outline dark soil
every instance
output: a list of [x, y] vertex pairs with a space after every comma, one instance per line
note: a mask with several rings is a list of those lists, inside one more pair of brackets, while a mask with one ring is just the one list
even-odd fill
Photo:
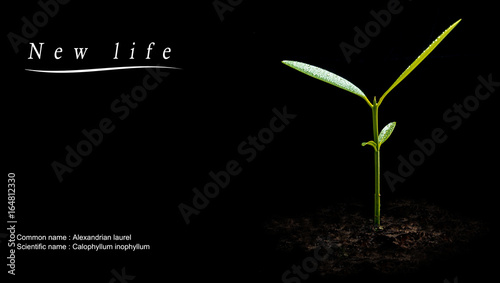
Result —
[[384, 203], [382, 214], [382, 230], [374, 229], [368, 206], [355, 202], [339, 204], [294, 216], [276, 216], [266, 223], [265, 228], [275, 239], [275, 247], [278, 253], [295, 259], [291, 260], [300, 266], [303, 258], [314, 255], [314, 249], [318, 247], [330, 247], [333, 251], [327, 259], [319, 262], [313, 276], [325, 279], [344, 279], [361, 274], [380, 275], [417, 274], [444, 264], [470, 252], [474, 242], [478, 242], [488, 229], [483, 223], [455, 215], [435, 205], [422, 201], [399, 200], [391, 203]]

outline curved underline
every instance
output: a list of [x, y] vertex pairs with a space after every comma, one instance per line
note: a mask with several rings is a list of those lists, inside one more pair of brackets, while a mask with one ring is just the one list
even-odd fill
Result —
[[46, 70], [28, 69], [24, 69], [27, 71], [45, 73], [84, 73], [92, 72], [111, 71], [116, 70], [137, 69], [157, 68], [168, 69], [172, 69], [183, 70], [180, 68], [164, 66], [125, 66], [123, 67], [118, 67], [96, 68], [87, 69], [67, 70]]

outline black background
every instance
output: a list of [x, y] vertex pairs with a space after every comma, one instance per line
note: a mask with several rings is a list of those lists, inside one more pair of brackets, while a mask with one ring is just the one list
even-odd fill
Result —
[[[369, 12], [386, 8], [389, 1], [312, 2], [268, 1], [244, 1], [220, 19], [211, 1], [171, 1], [97, 2], [75, 0], [60, 6], [59, 12], [29, 41], [45, 43], [42, 60], [28, 60], [29, 48], [25, 43], [16, 55], [6, 35], [10, 32], [21, 34], [22, 16], [29, 18], [40, 9], [35, 0], [4, 4], [3, 78], [4, 132], [7, 172], [16, 172], [18, 234], [132, 234], [134, 242], [151, 245], [151, 252], [18, 252], [16, 280], [23, 283], [28, 277], [50, 282], [110, 282], [113, 269], [137, 276], [132, 282], [172, 281], [182, 277], [184, 282], [209, 281], [281, 282], [281, 274], [295, 262], [275, 262], [262, 230], [262, 223], [275, 213], [294, 213], [354, 196], [371, 205], [373, 193], [373, 151], [359, 144], [372, 139], [370, 109], [356, 96], [303, 75], [281, 64], [282, 60], [296, 60], [325, 68], [347, 79], [363, 90], [370, 100], [384, 92], [407, 66], [449, 25], [461, 18], [462, 22], [419, 67], [389, 94], [380, 110], [380, 127], [394, 120], [398, 125], [382, 150], [382, 171], [397, 172], [399, 154], [406, 157], [417, 148], [413, 140], [430, 138], [434, 128], [442, 128], [448, 137], [404, 183], [398, 183], [393, 194], [382, 179], [382, 200], [405, 197], [426, 199], [460, 214], [495, 223], [498, 162], [495, 106], [499, 103], [495, 92], [454, 131], [442, 118], [444, 112], [474, 93], [480, 75], [498, 81], [498, 29], [494, 3], [443, 1], [400, 1], [404, 11], [392, 17], [391, 22], [348, 64], [338, 45], [342, 42], [353, 43], [355, 25], [362, 28], [373, 19]], [[122, 121], [110, 109], [110, 103], [142, 82], [146, 70], [133, 70], [78, 74], [47, 74], [27, 72], [23, 69], [68, 69], [153, 64], [178, 67], [153, 91]], [[194, 186], [201, 189], [210, 179], [207, 173], [223, 170], [230, 159], [240, 161], [242, 172], [186, 226], [177, 206], [182, 202], [191, 205]], [[116, 127], [60, 184], [51, 166], [53, 161], [64, 162], [67, 144], [73, 147], [84, 138], [81, 131], [96, 128], [102, 118], [111, 118]], [[298, 116], [249, 164], [237, 150], [239, 144], [269, 125], [273, 108], [284, 109]], [[446, 275], [459, 277], [460, 282], [473, 282], [495, 270], [481, 262], [467, 269], [457, 267], [456, 274], [437, 274], [433, 282], [442, 282]], [[78, 61], [71, 55], [73, 47], [89, 47], [85, 60]], [[160, 51], [166, 47], [172, 47], [171, 60], [162, 60]], [[150, 61], [144, 59], [147, 44], [156, 42]], [[65, 50], [61, 60], [54, 60], [52, 53], [59, 45]], [[126, 58], [132, 42], [136, 42], [135, 61]], [[121, 59], [113, 60], [115, 43], [120, 41]], [[8, 255], [2, 240], [2, 257]], [[494, 255], [493, 250], [483, 250], [484, 255]]]

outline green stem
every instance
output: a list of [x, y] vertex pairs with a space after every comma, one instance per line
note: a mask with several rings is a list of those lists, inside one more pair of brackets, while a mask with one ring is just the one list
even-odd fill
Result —
[[375, 190], [374, 203], [375, 201], [374, 210], [374, 225], [378, 227], [380, 226], [380, 210], [381, 206], [380, 199], [381, 194], [380, 193], [380, 151], [376, 151], [375, 154]]
[[375, 165], [374, 163], [375, 171], [375, 185], [374, 206], [374, 224], [377, 228], [380, 227], [380, 196], [380, 147], [378, 137], [379, 133], [378, 128], [378, 111], [379, 103], [378, 105], [375, 96], [372, 108], [372, 115], [373, 127], [374, 141], [377, 146], [377, 148], [374, 153]]

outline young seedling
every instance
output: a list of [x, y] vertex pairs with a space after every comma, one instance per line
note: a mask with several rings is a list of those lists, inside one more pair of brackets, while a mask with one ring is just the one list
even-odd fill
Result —
[[421, 63], [452, 30], [462, 20], [460, 19], [448, 28], [435, 40], [423, 52], [397, 79], [381, 97], [378, 101], [375, 96], [372, 104], [360, 89], [347, 80], [328, 71], [314, 66], [299, 62], [286, 60], [281, 62], [305, 74], [350, 92], [364, 99], [372, 111], [373, 140], [367, 142], [363, 142], [361, 146], [369, 145], [374, 148], [375, 172], [375, 186], [374, 209], [374, 224], [377, 229], [381, 229], [380, 222], [380, 210], [381, 206], [380, 197], [380, 152], [381, 146], [389, 137], [392, 133], [396, 125], [396, 122], [392, 122], [387, 125], [379, 132], [378, 121], [378, 110], [386, 95], [391, 91], [407, 76]]

